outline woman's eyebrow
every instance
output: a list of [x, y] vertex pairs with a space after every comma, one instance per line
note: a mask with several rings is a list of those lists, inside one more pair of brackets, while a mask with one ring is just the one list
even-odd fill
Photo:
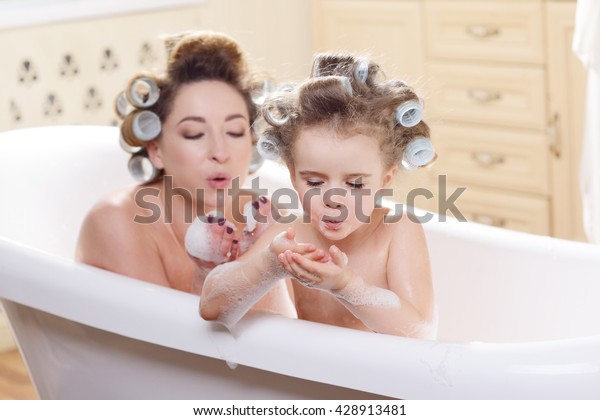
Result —
[[178, 125], [186, 121], [193, 121], [197, 122], [204, 123], [206, 122], [205, 118], [200, 116], [188, 116], [179, 121], [177, 125]]
[[246, 117], [244, 115], [240, 114], [233, 114], [226, 117], [225, 121], [231, 121], [231, 120], [239, 118], [246, 119]]

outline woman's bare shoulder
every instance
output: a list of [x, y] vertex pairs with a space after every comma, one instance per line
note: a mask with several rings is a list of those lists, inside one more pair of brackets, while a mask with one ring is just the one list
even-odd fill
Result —
[[[86, 262], [96, 262], [132, 246], [139, 247], [146, 235], [144, 225], [135, 222], [135, 218], [138, 211], [135, 201], [135, 195], [136, 187], [129, 187], [113, 191], [100, 197], [85, 217], [81, 226], [77, 248], [77, 259]], [[98, 263], [94, 265], [102, 265]]]

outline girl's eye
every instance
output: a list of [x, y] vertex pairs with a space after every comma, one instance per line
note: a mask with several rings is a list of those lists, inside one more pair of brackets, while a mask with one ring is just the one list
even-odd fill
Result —
[[184, 134], [183, 137], [188, 140], [197, 140], [203, 137], [204, 135], [204, 133], [193, 133], [189, 134]]
[[349, 187], [357, 189], [361, 189], [364, 188], [365, 184], [363, 182], [357, 181], [353, 181], [355, 182], [348, 182], [346, 183]]
[[314, 180], [306, 180], [306, 184], [311, 187], [316, 187], [322, 185], [323, 183], [322, 181]]

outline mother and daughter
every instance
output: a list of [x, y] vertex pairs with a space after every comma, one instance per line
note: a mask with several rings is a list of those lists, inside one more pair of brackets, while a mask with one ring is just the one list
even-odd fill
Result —
[[[339, 326], [412, 337], [433, 338], [436, 320], [427, 248], [422, 226], [406, 215], [393, 215], [379, 201], [380, 192], [391, 185], [400, 164], [408, 168], [426, 166], [435, 158], [427, 126], [422, 120], [419, 99], [404, 82], [382, 80], [379, 67], [371, 61], [348, 54], [323, 54], [316, 56], [311, 76], [304, 82], [278, 90], [259, 106], [254, 99], [261, 85], [255, 82], [238, 45], [224, 34], [192, 33], [168, 39], [169, 59], [165, 76], [140, 75], [132, 80], [127, 97], [133, 109], [123, 113], [122, 137], [135, 159], [148, 159], [155, 170], [145, 184], [120, 190], [102, 198], [90, 212], [82, 227], [77, 250], [77, 260], [136, 278], [201, 295], [200, 316], [232, 326], [249, 310], [257, 309]], [[280, 219], [267, 197], [236, 190], [247, 177], [255, 143], [264, 156], [282, 158], [302, 204], [301, 214], [290, 223], [288, 217]], [[150, 203], [163, 212], [152, 224], [133, 222], [140, 213], [139, 192], [148, 187], [156, 189]], [[141, 79], [151, 87], [138, 102], [132, 93]], [[165, 192], [174, 188], [190, 191], [167, 204]], [[267, 128], [253, 131], [260, 121]]]

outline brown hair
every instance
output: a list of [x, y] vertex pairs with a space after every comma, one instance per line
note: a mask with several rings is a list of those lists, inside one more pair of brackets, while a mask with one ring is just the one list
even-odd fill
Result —
[[274, 139], [280, 156], [288, 165], [293, 165], [293, 147], [300, 130], [325, 124], [342, 136], [352, 134], [366, 134], [379, 140], [384, 163], [389, 166], [400, 163], [407, 145], [414, 139], [422, 137], [429, 138], [429, 128], [423, 120], [411, 127], [406, 127], [399, 123], [395, 114], [397, 108], [409, 101], [421, 102], [414, 90], [399, 80], [383, 81], [379, 66], [365, 58], [343, 53], [321, 53], [314, 58], [312, 76], [294, 88], [275, 93], [263, 107], [263, 115], [269, 124], [263, 135]]
[[[237, 90], [245, 100], [252, 125], [258, 114], [257, 107], [252, 100], [252, 95], [260, 86], [250, 73], [244, 55], [236, 41], [223, 33], [200, 31], [202, 32], [185, 32], [167, 37], [164, 42], [168, 54], [167, 67], [165, 74], [158, 76], [145, 73], [134, 76], [132, 82], [142, 76], [152, 78], [159, 90], [160, 94], [158, 101], [145, 109], [156, 114], [163, 124], [171, 111], [175, 97], [181, 86], [186, 84], [208, 80], [214, 80], [223, 81]], [[137, 147], [143, 147], [145, 143], [134, 135], [131, 127], [122, 127], [121, 133], [125, 142], [130, 146]], [[123, 124], [130, 124], [129, 119], [125, 119]], [[138, 110], [134, 105], [134, 112]]]

